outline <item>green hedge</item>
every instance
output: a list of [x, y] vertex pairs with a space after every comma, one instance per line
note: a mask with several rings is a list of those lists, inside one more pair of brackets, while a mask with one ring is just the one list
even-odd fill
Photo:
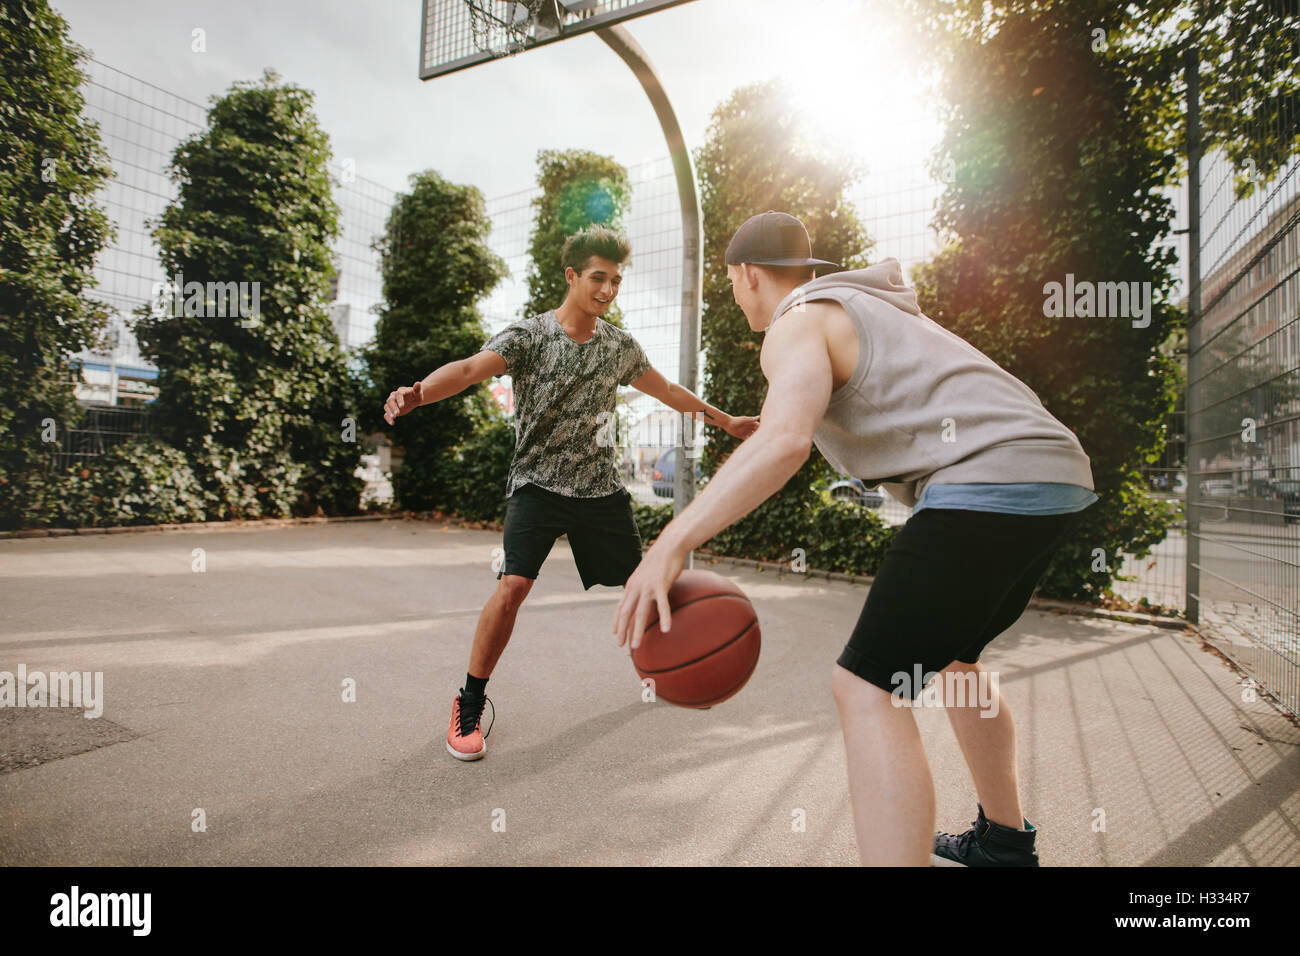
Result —
[[[875, 513], [855, 503], [841, 501], [823, 502], [813, 499], [805, 511], [784, 525], [775, 540], [763, 541], [747, 535], [728, 536], [725, 531], [707, 542], [701, 549], [720, 556], [793, 564], [797, 557], [794, 549], [803, 549], [803, 564], [809, 569], [870, 576], [876, 574], [885, 553], [897, 530], [883, 522]], [[634, 502], [634, 513], [643, 542], [648, 546], [658, 537], [672, 518], [672, 504], [650, 505]]]
[[671, 502], [664, 504], [647, 505], [633, 498], [633, 508], [635, 520], [643, 543], [648, 546], [660, 535], [673, 516], [673, 508]]
[[[273, 459], [263, 456], [249, 460], [236, 450], [210, 445], [200, 453], [206, 455], [200, 471], [184, 452], [155, 437], [140, 437], [121, 443], [104, 454], [82, 464], [58, 469], [35, 469], [5, 483], [1, 492], [22, 500], [22, 527], [105, 527], [284, 517], [303, 513], [301, 488], [307, 467], [289, 459], [286, 451]], [[357, 505], [343, 510], [357, 512]]]
[[155, 438], [138, 438], [122, 443], [87, 464], [25, 474], [23, 488], [26, 504], [26, 527], [97, 527], [200, 522], [206, 520], [205, 499], [202, 488], [184, 454]]
[[503, 417], [492, 416], [478, 424], [470, 438], [458, 445], [452, 457], [446, 463], [445, 472], [439, 486], [444, 489], [447, 509], [469, 520], [499, 522], [504, 520], [506, 502], [505, 493], [509, 467], [515, 447], [514, 425]]

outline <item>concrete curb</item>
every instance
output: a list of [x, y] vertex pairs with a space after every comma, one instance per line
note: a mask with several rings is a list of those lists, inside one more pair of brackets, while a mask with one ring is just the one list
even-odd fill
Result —
[[43, 528], [0, 532], [0, 539], [54, 537], [155, 532], [181, 532], [199, 530], [239, 528], [264, 528], [345, 522], [416, 519], [464, 521], [446, 516], [439, 517], [430, 512], [401, 512], [342, 516], [317, 516], [284, 518], [249, 519], [171, 524], [139, 525], [71, 528]]
[[[30, 529], [0, 533], [0, 539], [56, 537], [157, 532], [176, 532], [238, 528], [267, 528], [348, 522], [414, 520], [435, 521], [476, 530], [504, 530], [500, 523], [468, 520], [458, 516], [432, 512], [404, 512], [341, 516], [325, 516], [204, 522], [183, 524], [143, 525], [108, 527]], [[1130, 611], [1117, 611], [1080, 603], [1032, 598], [1029, 607], [1036, 609], [1152, 626], [1180, 631], [1190, 629], [1185, 620]], [[779, 578], [790, 575], [831, 580], [870, 586], [875, 577], [809, 568], [803, 572], [793, 571], [788, 564], [715, 555], [709, 552], [697, 550], [694, 557], [710, 564], [723, 564], [776, 572]]]

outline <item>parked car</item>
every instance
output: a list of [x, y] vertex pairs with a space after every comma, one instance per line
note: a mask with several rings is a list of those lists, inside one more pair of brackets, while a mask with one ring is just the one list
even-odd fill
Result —
[[[662, 454], [656, 462], [652, 474], [652, 489], [655, 496], [672, 498], [675, 493], [675, 472], [676, 458], [678, 449], [674, 448]], [[695, 471], [697, 488], [701, 486], [701, 470], [696, 459]]]
[[862, 480], [855, 477], [847, 477], [831, 483], [827, 490], [828, 495], [833, 499], [840, 500], [849, 500], [867, 508], [878, 509], [884, 504], [884, 494], [876, 488], [868, 488]]
[[1278, 494], [1271, 479], [1251, 479], [1247, 485], [1246, 493], [1248, 497], [1267, 499], [1277, 498]]
[[1270, 482], [1276, 495], [1283, 501], [1283, 509], [1286, 523], [1291, 523], [1295, 521], [1300, 521], [1300, 480], [1294, 479], [1275, 479]]

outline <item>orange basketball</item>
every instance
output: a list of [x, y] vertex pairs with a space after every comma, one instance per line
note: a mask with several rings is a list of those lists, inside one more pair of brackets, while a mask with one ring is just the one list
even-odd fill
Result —
[[762, 637], [754, 608], [738, 586], [715, 572], [691, 569], [683, 571], [667, 595], [671, 611], [670, 632], [660, 631], [657, 609], [652, 611], [640, 645], [631, 654], [638, 676], [653, 679], [656, 697], [683, 707], [708, 708], [731, 697], [745, 685], [757, 665]]

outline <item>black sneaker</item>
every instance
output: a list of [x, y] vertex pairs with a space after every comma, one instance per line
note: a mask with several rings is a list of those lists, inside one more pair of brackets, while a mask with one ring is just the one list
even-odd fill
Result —
[[1025, 819], [1025, 830], [1016, 830], [987, 820], [980, 804], [977, 818], [972, 824], [972, 828], [959, 835], [938, 832], [935, 838], [933, 854], [935, 865], [951, 865], [997, 867], [1025, 866], [1037, 867], [1039, 863], [1035, 848], [1036, 828]]

